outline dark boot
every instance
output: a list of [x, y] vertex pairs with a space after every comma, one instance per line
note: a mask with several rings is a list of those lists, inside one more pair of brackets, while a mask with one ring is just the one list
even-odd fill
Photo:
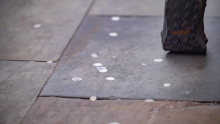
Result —
[[206, 52], [206, 45], [207, 41], [208, 41], [204, 32], [204, 23], [203, 21], [204, 17], [204, 13], [206, 5], [206, 0], [166, 0], [164, 19], [164, 25], [162, 35], [162, 42], [164, 50], [171, 51], [175, 51], [196, 52]]
[[200, 21], [200, 26], [198, 27], [200, 27], [199, 31], [200, 29], [200, 34], [201, 34], [203, 39], [206, 44], [207, 44], [208, 40], [204, 31], [204, 16], [206, 5], [206, 1], [208, 0], [202, 0], [202, 11], [201, 16], [202, 14]]

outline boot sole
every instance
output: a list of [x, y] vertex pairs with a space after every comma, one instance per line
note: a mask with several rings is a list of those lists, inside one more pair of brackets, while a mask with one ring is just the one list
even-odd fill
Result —
[[193, 52], [206, 52], [206, 45], [201, 36], [198, 29], [199, 23], [201, 16], [202, 5], [201, 0], [167, 0], [165, 8], [165, 13], [163, 33], [162, 39], [163, 49], [167, 51], [174, 51]]

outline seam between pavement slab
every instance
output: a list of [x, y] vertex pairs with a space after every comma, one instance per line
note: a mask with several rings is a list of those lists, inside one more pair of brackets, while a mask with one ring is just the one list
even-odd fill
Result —
[[[189, 102], [198, 103], [202, 103], [206, 104], [204, 103], [220, 104], [220, 102], [206, 101], [198, 101], [182, 100], [170, 100], [158, 99], [154, 99], [154, 101], [163, 102]], [[50, 97], [53, 98], [61, 98], [66, 99], [64, 98], [71, 99], [79, 99], [86, 100], [90, 100], [89, 97], [75, 97], [59, 96], [39, 96], [37, 97], [46, 98]], [[107, 100], [129, 100], [127, 101], [132, 100], [146, 100], [144, 99], [139, 99], [141, 98], [137, 99], [133, 98], [134, 99], [128, 98], [121, 98], [117, 97], [119, 98], [113, 97], [115, 98], [111, 97], [113, 98], [106, 98], [98, 97], [97, 99], [98, 101]]]

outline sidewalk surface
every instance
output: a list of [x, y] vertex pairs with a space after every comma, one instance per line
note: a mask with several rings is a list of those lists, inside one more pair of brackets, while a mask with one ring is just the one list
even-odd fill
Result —
[[[160, 33], [163, 25], [164, 0], [49, 0], [0, 0], [0, 124], [113, 124], [175, 124], [179, 123], [184, 124], [220, 124], [220, 65], [220, 41], [220, 13], [220, 0], [208, 0], [205, 15], [205, 31], [209, 41], [207, 45], [208, 50], [206, 54], [192, 54], [167, 52], [162, 49]], [[96, 96], [98, 100], [94, 101], [89, 100], [91, 96]]]

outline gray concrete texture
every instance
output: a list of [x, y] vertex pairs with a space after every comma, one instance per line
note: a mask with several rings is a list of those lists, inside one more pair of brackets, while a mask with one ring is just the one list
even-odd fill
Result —
[[[189, 102], [155, 102], [147, 103], [143, 100], [100, 100], [94, 102], [87, 100], [74, 99], [45, 97], [39, 97], [31, 108], [24, 120], [22, 124], [119, 124], [179, 124], [177, 123], [186, 124], [220, 124], [220, 106], [218, 105], [205, 104]], [[119, 122], [117, 123], [110, 123], [112, 122]]]
[[[220, 55], [219, 57], [220, 49], [220, 37], [219, 33], [220, 25], [220, 18], [205, 18], [205, 27], [208, 39], [209, 39], [207, 54], [192, 54], [167, 52], [163, 51], [161, 42], [160, 31], [162, 30], [163, 18], [146, 18], [122, 17], [120, 21], [112, 21], [110, 17], [89, 16], [85, 20], [72, 41], [71, 41], [58, 64], [58, 65], [55, 71], [40, 94], [42, 96], [50, 96], [73, 97], [88, 98], [91, 96], [96, 96], [99, 98], [112, 99], [116, 98], [135, 99], [144, 99], [149, 98], [161, 100], [213, 101], [220, 101], [220, 79], [219, 75], [220, 71]], [[106, 66], [109, 72], [103, 73], [99, 72], [93, 65], [95, 63], [102, 63], [105, 68]], [[72, 81], [72, 77], [81, 77], [82, 81]], [[108, 35], [112, 32], [116, 32], [119, 36], [113, 37]], [[90, 57], [92, 53], [96, 53], [100, 57], [96, 58]], [[108, 77], [113, 77], [116, 79], [112, 81], [104, 79]], [[155, 62], [154, 59], [162, 59], [162, 62]], [[163, 85], [170, 82], [171, 86], [167, 87]], [[145, 66], [141, 64], [145, 62]]]
[[40, 62], [34, 62], [4, 61], [0, 61], [0, 124], [17, 124], [21, 123], [22, 120], [31, 106], [32, 105], [39, 94], [44, 85], [51, 74], [55, 65], [55, 63], [50, 63], [52, 64]]
[[[96, 1], [91, 11], [90, 12], [91, 15], [114, 15], [139, 16], [163, 16], [164, 14], [164, 12], [165, 0], [96, 0]], [[219, 4], [220, 6], [220, 0], [207, 0], [207, 5], [208, 5], [205, 12], [205, 16], [214, 17], [219, 17], [220, 15], [220, 9]]]
[[[73, 35], [82, 20], [92, 1], [93, 0], [85, 0], [87, 1], [79, 0], [17, 0], [0, 0], [0, 59], [9, 60], [23, 60], [46, 61], [57, 61], [60, 57], [67, 44]], [[32, 27], [36, 24], [41, 24], [41, 27], [37, 28]]]

